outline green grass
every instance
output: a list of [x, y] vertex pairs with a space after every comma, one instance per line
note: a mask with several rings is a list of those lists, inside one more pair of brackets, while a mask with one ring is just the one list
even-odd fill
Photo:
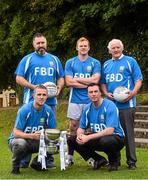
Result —
[[[76, 153], [75, 154], [75, 163], [72, 167], [68, 168], [64, 171], [61, 171], [60, 168], [59, 154], [55, 155], [55, 163], [57, 167], [57, 168], [53, 170], [49, 170], [45, 172], [38, 172], [30, 168], [25, 169], [21, 169], [21, 174], [17, 176], [15, 176], [10, 173], [11, 169], [11, 160], [12, 154], [9, 149], [7, 143], [7, 139], [9, 136], [13, 127], [17, 110], [17, 108], [11, 108], [7, 109], [0, 109], [0, 179], [55, 179], [148, 179], [148, 172], [147, 174], [148, 166], [148, 151], [147, 149], [137, 148], [137, 157], [138, 161], [137, 164], [138, 168], [134, 171], [127, 170], [125, 154], [125, 149], [122, 150], [122, 165], [117, 172], [108, 172], [106, 168], [102, 168], [101, 170], [95, 170], [97, 171], [92, 170], [82, 158]], [[57, 116], [58, 128], [63, 130], [68, 128], [68, 121], [66, 117], [67, 104], [62, 104], [58, 105], [57, 112]]]

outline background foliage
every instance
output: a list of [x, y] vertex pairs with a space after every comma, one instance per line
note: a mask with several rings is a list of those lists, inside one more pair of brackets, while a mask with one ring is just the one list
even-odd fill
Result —
[[1, 0], [0, 3], [0, 55], [0, 89], [6, 88], [10, 85], [15, 88], [14, 72], [18, 63], [22, 57], [32, 51], [32, 37], [36, 32], [40, 32], [44, 33], [48, 40], [48, 50], [52, 53], [57, 55], [61, 60], [64, 66], [66, 60], [75, 54], [75, 47], [76, 41], [80, 36], [84, 36], [88, 37], [91, 43], [91, 55], [97, 58], [102, 62], [108, 58], [107, 45], [108, 41], [114, 38], [120, 38], [123, 42], [125, 46], [125, 53], [134, 56], [138, 61], [142, 69], [145, 81], [148, 81], [148, 69], [147, 65], [148, 61], [148, 53], [147, 49], [148, 45], [148, 18], [148, 1], [144, 0], [98, 0], [53, 0]]

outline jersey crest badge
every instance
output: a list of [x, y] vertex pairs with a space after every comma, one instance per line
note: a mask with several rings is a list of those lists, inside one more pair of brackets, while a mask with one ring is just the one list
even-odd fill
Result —
[[124, 66], [120, 66], [120, 70], [119, 68], [120, 72], [122, 72], [124, 71]]
[[43, 125], [44, 125], [45, 121], [45, 119], [44, 118], [40, 118], [40, 124]]
[[100, 120], [103, 122], [104, 122], [104, 118], [105, 120], [104, 115], [105, 114], [101, 114], [100, 116]]
[[91, 66], [87, 66], [87, 72], [91, 72], [92, 71], [92, 67]]
[[55, 66], [54, 65], [54, 64], [51, 60], [49, 63], [50, 68], [51, 67]]

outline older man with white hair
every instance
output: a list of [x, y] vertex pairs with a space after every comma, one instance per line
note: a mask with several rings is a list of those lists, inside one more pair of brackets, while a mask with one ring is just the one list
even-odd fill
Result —
[[[102, 71], [101, 80], [103, 93], [110, 99], [114, 101], [117, 106], [119, 110], [119, 112], [121, 124], [125, 132], [126, 155], [128, 167], [130, 170], [134, 170], [136, 167], [136, 161], [137, 161], [135, 148], [134, 133], [134, 119], [136, 103], [136, 95], [142, 84], [142, 74], [139, 66], [136, 60], [132, 57], [123, 54], [124, 47], [122, 41], [118, 39], [112, 39], [108, 44], [109, 55], [110, 53], [112, 57], [112, 58], [106, 61], [103, 66]], [[120, 86], [126, 87], [129, 91], [128, 97], [123, 101], [125, 102], [120, 102], [116, 101], [113, 95], [114, 90]]]

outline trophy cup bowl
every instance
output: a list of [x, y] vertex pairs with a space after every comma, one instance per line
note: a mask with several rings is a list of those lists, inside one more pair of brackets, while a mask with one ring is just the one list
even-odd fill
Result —
[[56, 129], [46, 129], [45, 132], [45, 134], [48, 140], [47, 151], [50, 153], [54, 154], [58, 153], [58, 149], [57, 142], [58, 144], [58, 139], [60, 136], [60, 130]]
[[60, 130], [56, 129], [46, 129], [45, 132], [46, 135], [49, 140], [55, 140], [59, 138], [60, 134]]

